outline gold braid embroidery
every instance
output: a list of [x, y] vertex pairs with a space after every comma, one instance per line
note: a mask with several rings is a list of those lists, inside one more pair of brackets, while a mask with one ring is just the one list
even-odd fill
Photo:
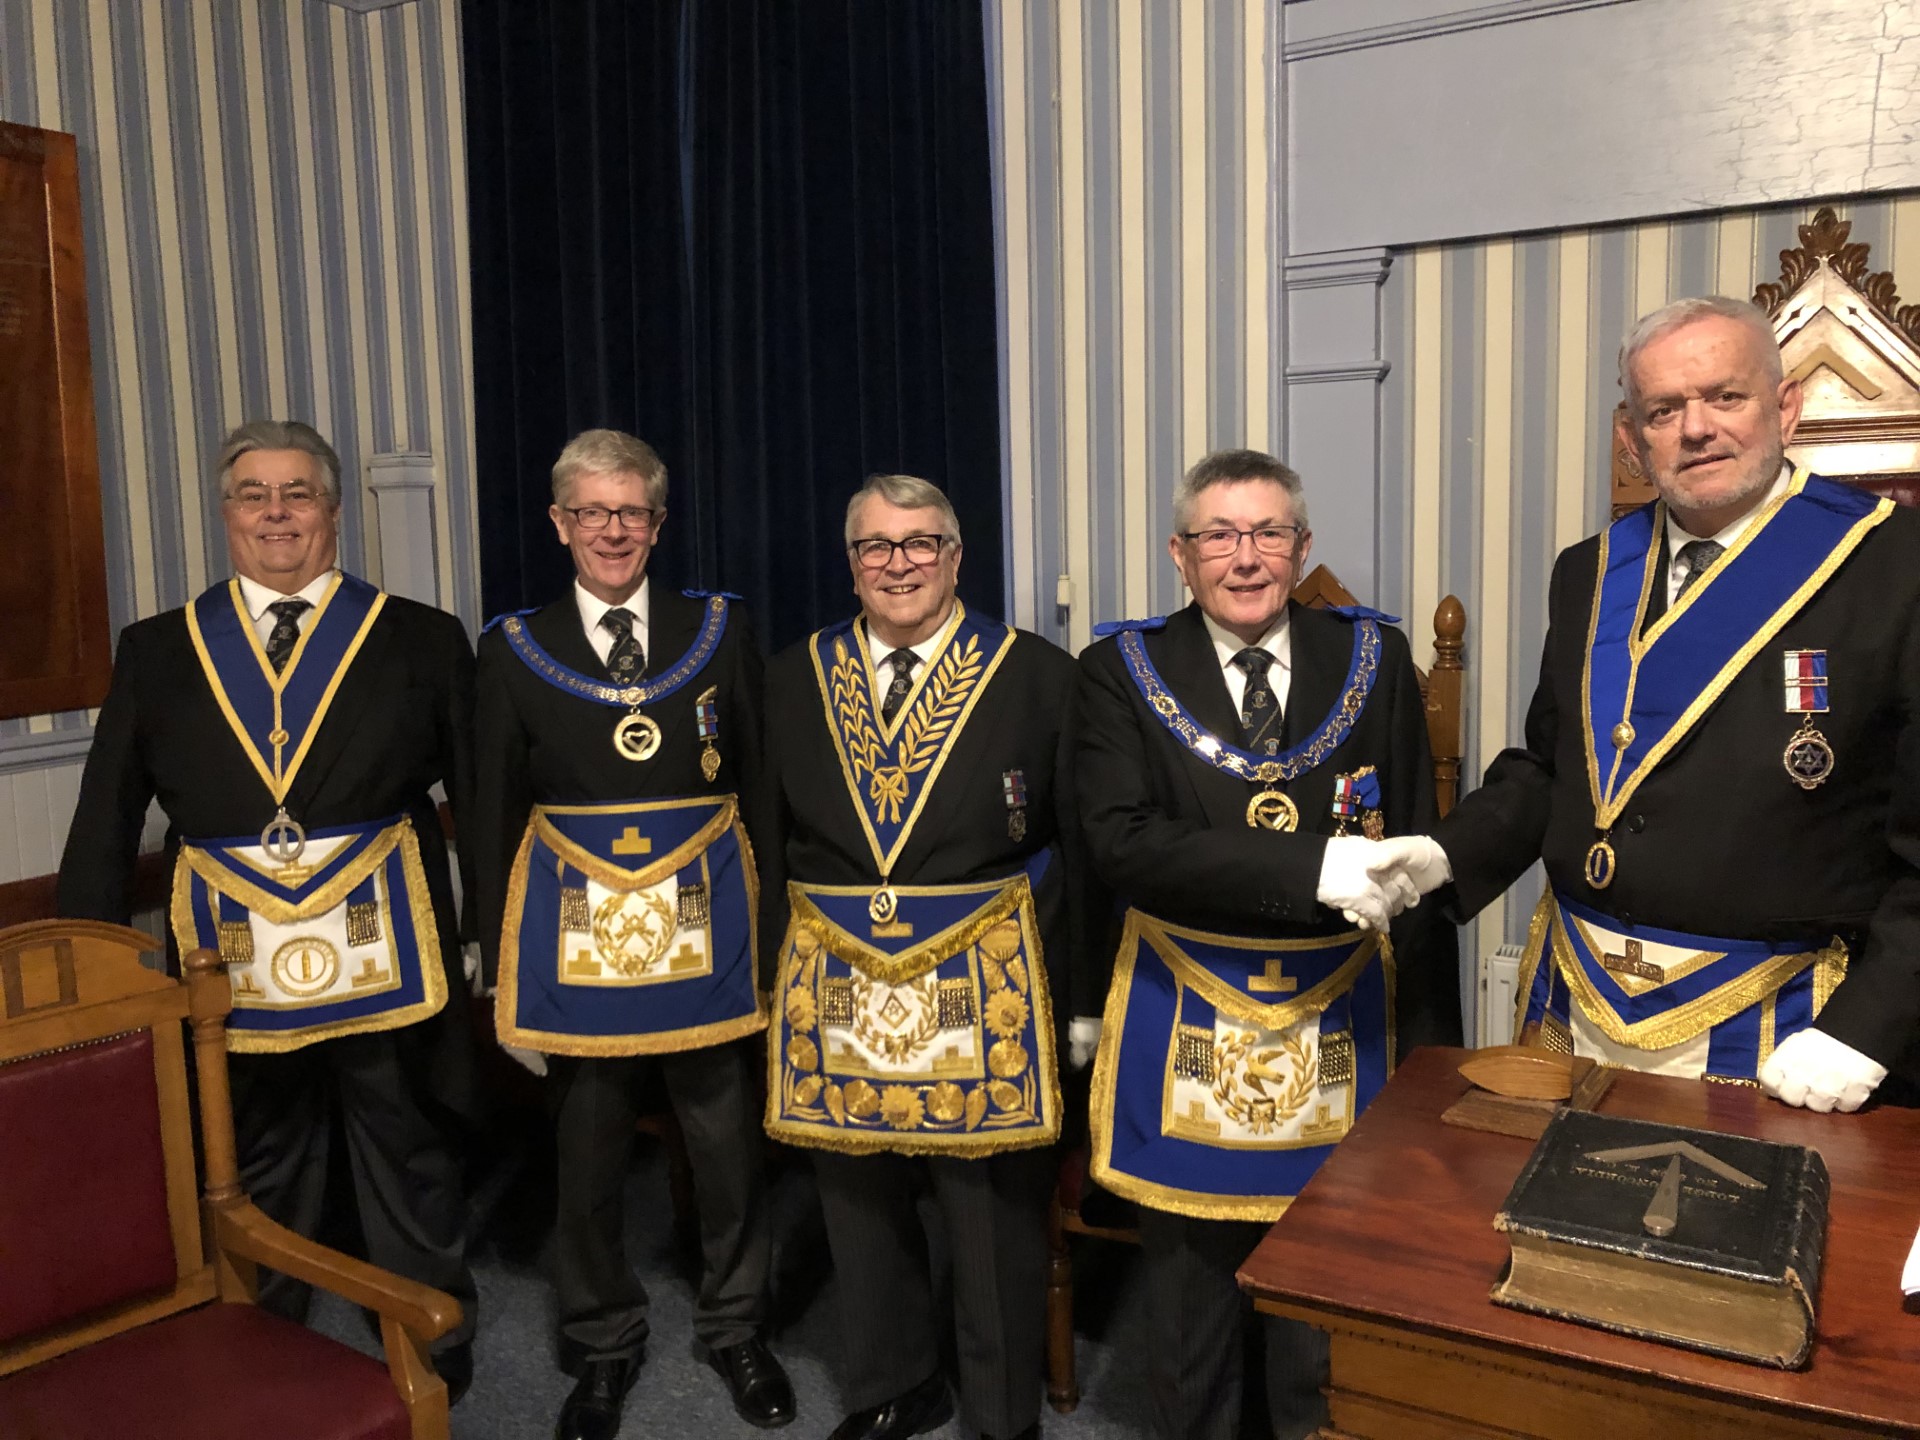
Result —
[[937, 661], [933, 673], [903, 725], [891, 764], [876, 728], [859, 671], [859, 660], [840, 638], [834, 641], [835, 662], [830, 681], [833, 705], [856, 781], [863, 770], [870, 778], [869, 798], [883, 824], [898, 824], [908, 795], [908, 777], [926, 769], [935, 759], [982, 674], [985, 663], [978, 636], [969, 636], [963, 647], [952, 647]]

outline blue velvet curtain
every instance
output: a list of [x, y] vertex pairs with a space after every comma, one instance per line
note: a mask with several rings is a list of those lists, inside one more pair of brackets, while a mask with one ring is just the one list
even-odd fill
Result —
[[867, 474], [894, 470], [934, 478], [953, 498], [967, 542], [961, 594], [993, 614], [1002, 610], [1001, 500], [991, 176], [981, 6], [969, 0], [463, 0], [482, 585], [488, 614], [546, 602], [564, 589], [572, 569], [546, 518], [551, 464], [570, 435], [597, 424], [634, 431], [658, 449], [670, 470], [669, 520], [651, 571], [669, 584], [735, 590], [750, 601], [762, 634], [777, 647], [854, 607], [842, 538], [845, 499]]

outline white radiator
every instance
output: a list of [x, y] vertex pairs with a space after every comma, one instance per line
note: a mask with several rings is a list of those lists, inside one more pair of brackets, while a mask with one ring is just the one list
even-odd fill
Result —
[[1523, 953], [1520, 945], [1504, 944], [1481, 955], [1479, 965], [1474, 1029], [1471, 1039], [1475, 1047], [1512, 1044], [1519, 968]]

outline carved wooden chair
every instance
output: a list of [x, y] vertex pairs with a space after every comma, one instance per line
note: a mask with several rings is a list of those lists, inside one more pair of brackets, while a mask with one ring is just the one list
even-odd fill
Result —
[[[1140, 1243], [1137, 1229], [1090, 1221], [1082, 1216], [1082, 1202], [1089, 1188], [1087, 1147], [1083, 1144], [1064, 1154], [1050, 1208], [1049, 1229], [1050, 1258], [1046, 1313], [1048, 1402], [1059, 1412], [1072, 1411], [1079, 1402], [1073, 1326], [1074, 1287], [1069, 1236], [1077, 1234], [1134, 1244]], [[1463, 757], [1463, 641], [1466, 625], [1464, 606], [1451, 594], [1440, 603], [1434, 615], [1434, 664], [1419, 674], [1427, 719], [1439, 813], [1447, 814], [1456, 800]], [[1356, 604], [1355, 598], [1323, 564], [1296, 585], [1292, 597], [1312, 609]]]
[[[228, 980], [214, 951], [190, 952], [184, 980], [170, 979], [139, 960], [156, 942], [138, 931], [94, 922], [45, 921], [0, 930], [0, 1436], [34, 1440], [331, 1440], [445, 1440], [449, 1433], [447, 1391], [428, 1359], [428, 1344], [457, 1325], [461, 1309], [453, 1297], [334, 1252], [278, 1226], [252, 1204], [238, 1185], [224, 1025], [232, 1004]], [[379, 1312], [386, 1364], [255, 1306], [255, 1268], [262, 1264]], [[205, 1190], [198, 1200], [183, 1025], [192, 1026]]]

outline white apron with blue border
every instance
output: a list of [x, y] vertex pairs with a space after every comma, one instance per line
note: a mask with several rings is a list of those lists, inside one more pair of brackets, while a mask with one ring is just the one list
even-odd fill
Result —
[[[448, 997], [438, 931], [417, 838], [404, 815], [308, 831], [303, 849], [292, 863], [276, 861], [253, 836], [183, 838], [175, 870], [170, 919], [179, 949], [217, 948], [227, 966], [235, 1003], [227, 1027], [229, 1049], [239, 1053], [281, 1053], [329, 1038], [401, 1028], [438, 1013]], [[187, 608], [188, 631], [213, 696], [263, 784], [282, 807], [345, 674], [386, 601], [383, 593], [355, 577], [337, 574], [279, 675], [274, 674], [235, 580], [208, 589]]]
[[[1610, 833], [1644, 780], [1686, 738], [1733, 681], [1809, 601], [1892, 507], [1892, 501], [1799, 470], [1787, 488], [1656, 622], [1643, 624], [1653, 587], [1663, 582], [1659, 561], [1667, 508], [1659, 502], [1620, 518], [1601, 535], [1583, 682], [1584, 734], [1596, 839], [1589, 861], [1590, 883], [1613, 882]], [[1517, 1035], [1533, 1026], [1542, 1044], [1631, 1068], [1750, 1084], [1779, 1041], [1809, 1025], [1845, 973], [1846, 950], [1839, 940], [1815, 949], [1623, 924], [1601, 910], [1549, 892], [1533, 916], [1517, 1002]]]
[[865, 625], [857, 619], [818, 632], [811, 641], [817, 681], [851, 801], [861, 818], [880, 883], [855, 886], [789, 884], [791, 919], [782, 947], [774, 1041], [769, 1050], [768, 1132], [788, 1143], [849, 1153], [891, 1152], [974, 1156], [1051, 1144], [1059, 1135], [1061, 1112], [1053, 1016], [1032, 896], [1051, 858], [1044, 849], [1013, 875], [966, 884], [894, 887], [890, 874], [961, 731], [1015, 638], [1011, 627], [972, 616], [957, 602], [953, 616], [892, 723], [881, 720]]
[[[1178, 926], [1130, 908], [1116, 958], [1095, 1063], [1091, 1104], [1091, 1178], [1118, 1194], [1154, 1208], [1202, 1219], [1276, 1220], [1384, 1084], [1394, 1065], [1394, 960], [1388, 939], [1362, 931], [1288, 939], [1241, 937]], [[1166, 687], [1140, 636], [1165, 624], [1162, 618], [1101, 625], [1095, 633], [1115, 635], [1130, 677], [1160, 723], [1197, 759], [1247, 782], [1272, 786], [1289, 782], [1322, 764], [1349, 735], [1371, 696], [1382, 646], [1379, 625], [1394, 618], [1363, 607], [1339, 607], [1355, 626], [1349, 673], [1332, 710], [1308, 737], [1275, 757], [1244, 750], [1207, 731]]]
[[[756, 978], [758, 885], [752, 849], [731, 792], [588, 805], [535, 805], [510, 872], [500, 946], [496, 1022], [500, 1042], [547, 1053], [589, 1057], [617, 1057], [693, 1050], [760, 1032], [768, 1019]], [[718, 648], [728, 619], [728, 596], [689, 591], [707, 603], [704, 624], [687, 653], [652, 680], [619, 688], [563, 667], [536, 642], [516, 615], [498, 619], [511, 649], [541, 679], [579, 697], [636, 712], [693, 682]], [[718, 736], [714, 707], [705, 695], [695, 707], [700, 737], [711, 749]]]

